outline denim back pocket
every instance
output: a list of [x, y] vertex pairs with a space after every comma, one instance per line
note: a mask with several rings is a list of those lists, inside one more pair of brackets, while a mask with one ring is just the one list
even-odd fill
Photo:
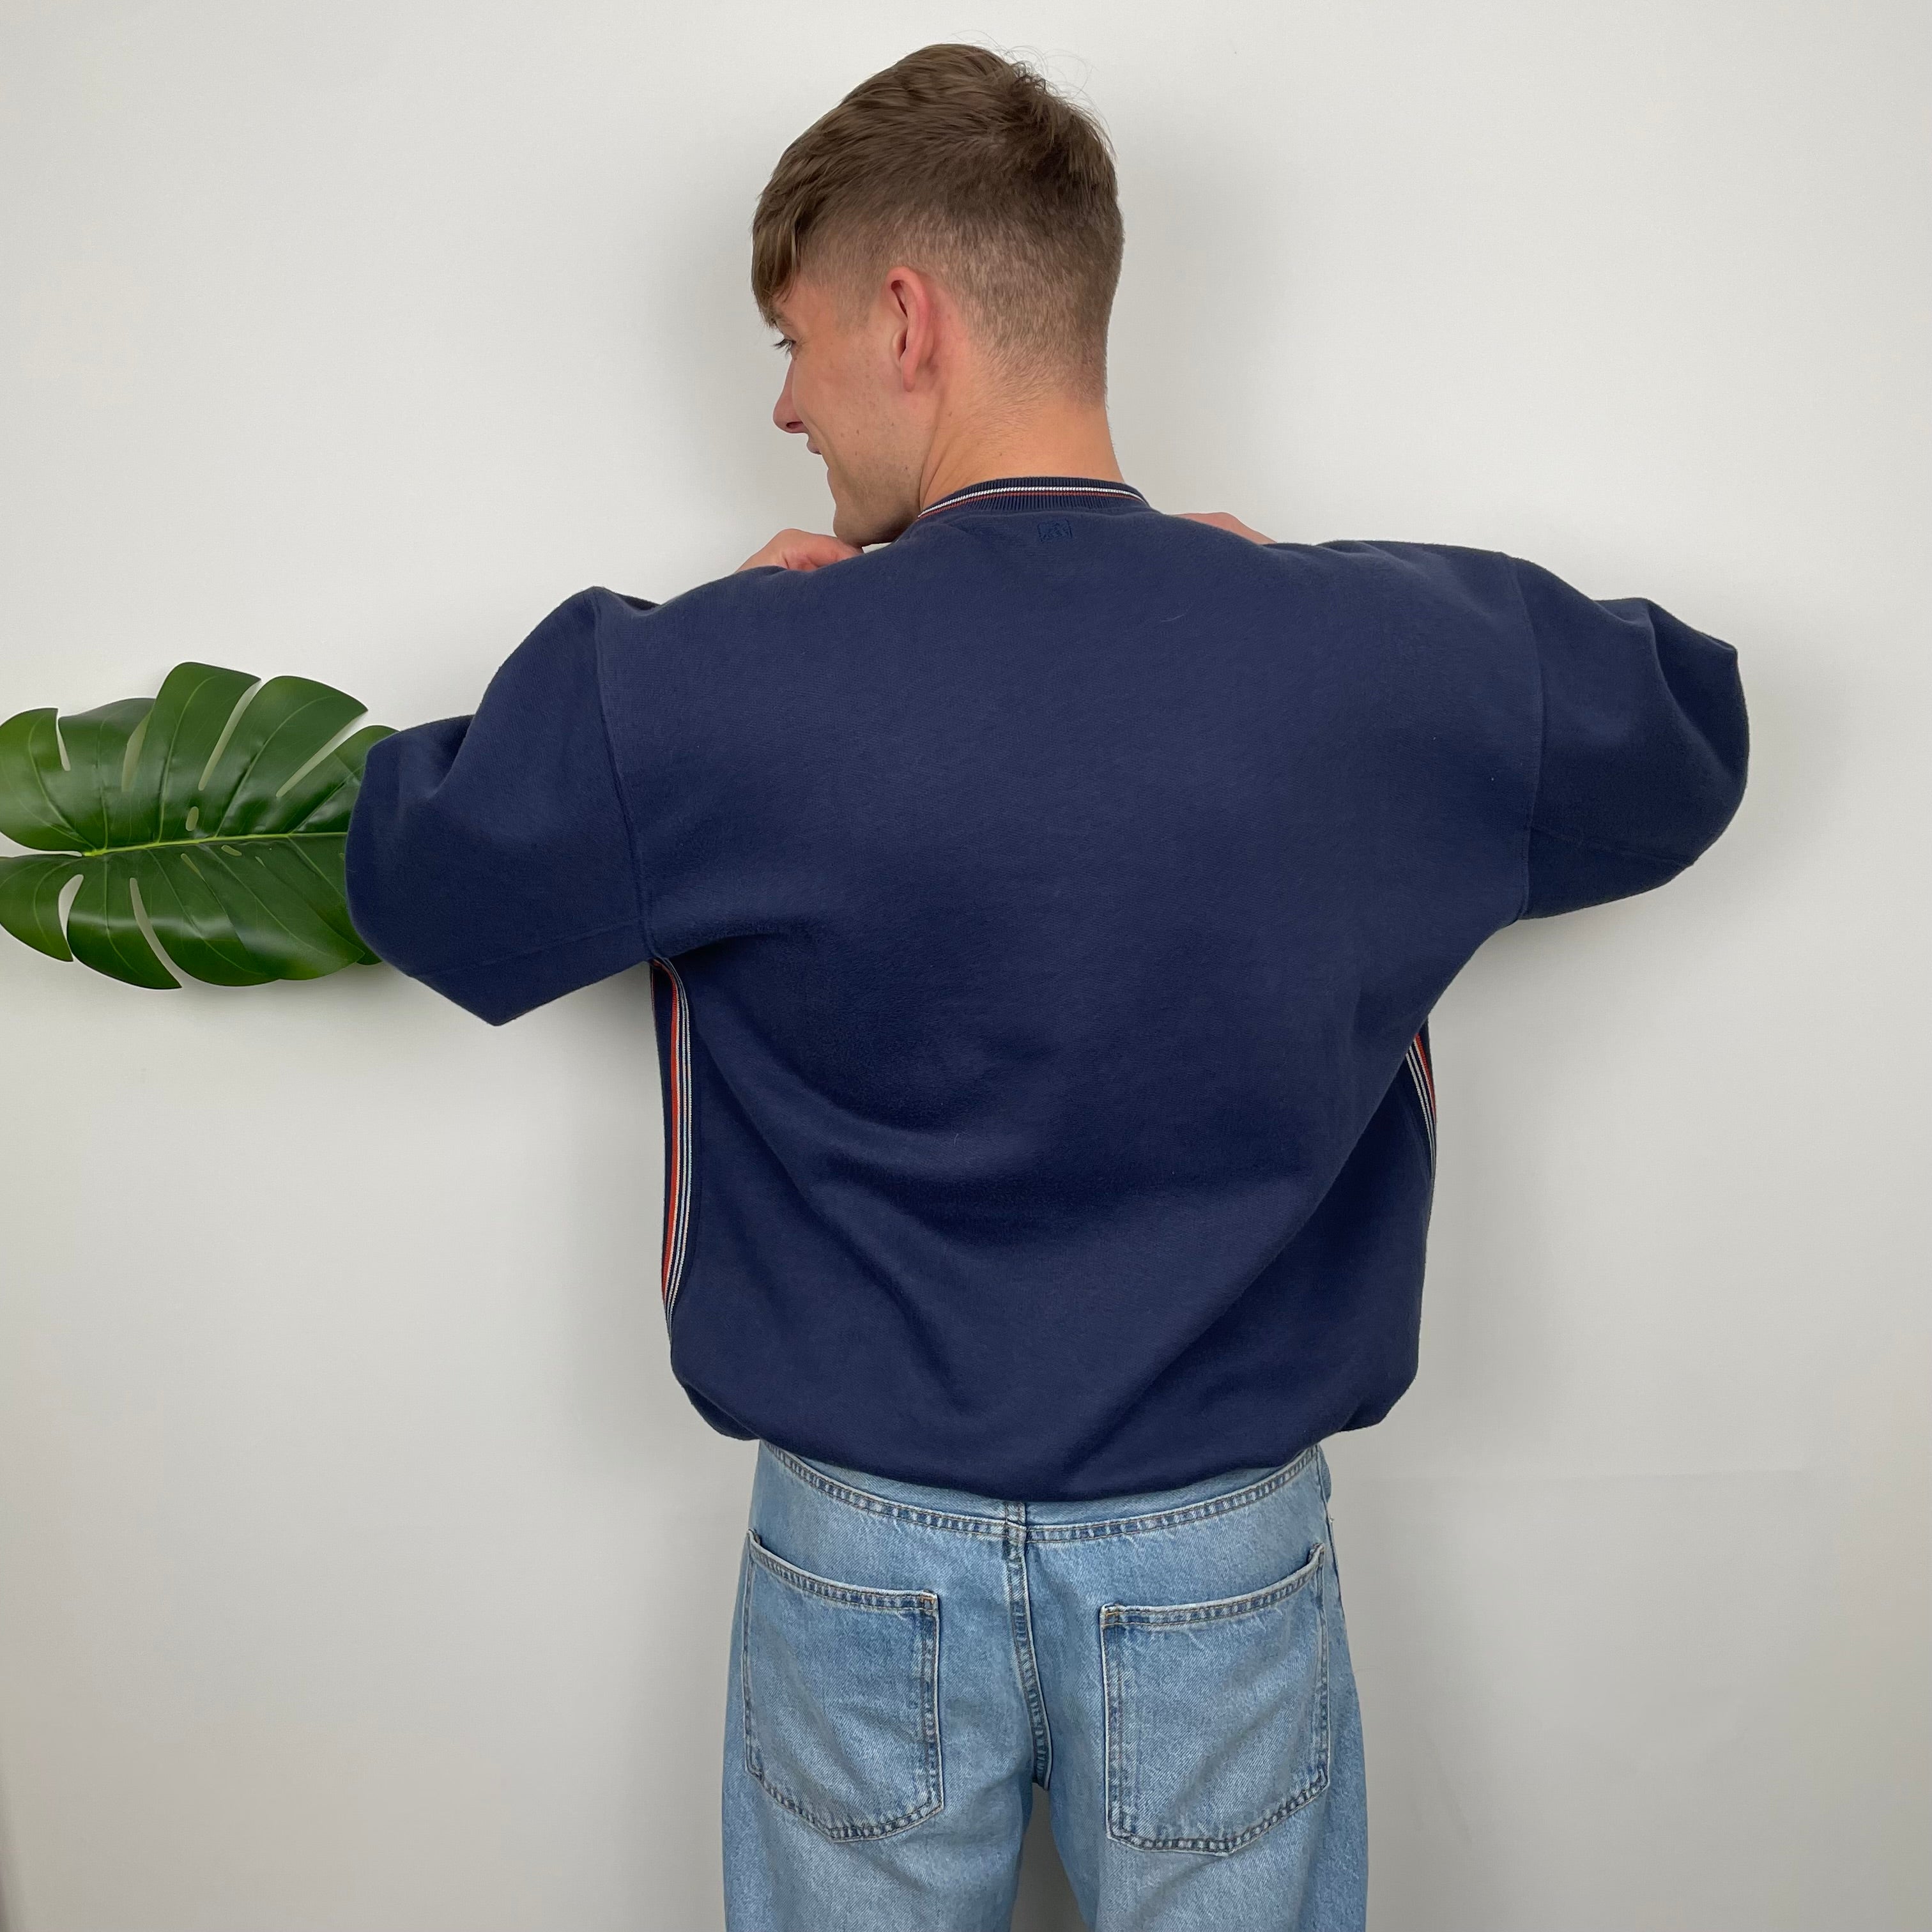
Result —
[[1100, 1616], [1106, 1698], [1107, 1813], [1109, 1837], [1144, 1849], [1226, 1853], [1237, 1850], [1325, 1790], [1330, 1768], [1327, 1622], [1328, 1546], [1321, 1542], [1292, 1576], [1245, 1595], [1200, 1604], [1161, 1606], [1104, 1606]]
[[748, 1538], [740, 1633], [743, 1728], [747, 1769], [775, 1801], [829, 1838], [839, 1840], [880, 1838], [907, 1828], [938, 1812], [943, 1802], [938, 1693], [940, 1603], [932, 1592], [866, 1588], [832, 1582], [798, 1568], [773, 1554], [753, 1532]]

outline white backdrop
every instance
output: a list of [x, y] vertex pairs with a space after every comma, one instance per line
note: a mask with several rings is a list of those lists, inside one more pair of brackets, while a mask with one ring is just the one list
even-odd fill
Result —
[[[975, 38], [1034, 54], [1098, 106], [1119, 146], [1129, 241], [1112, 368], [1123, 467], [1162, 508], [1229, 508], [1277, 536], [1459, 541], [1529, 555], [1598, 596], [1644, 594], [1738, 646], [1754, 732], [1751, 787], [1732, 829], [1697, 866], [1654, 895], [1498, 935], [1437, 1010], [1442, 1155], [1420, 1379], [1386, 1424], [1333, 1444], [1338, 1547], [1366, 1714], [1376, 1932], [1921, 1932], [1932, 1918], [1927, 1838], [1926, 712], [1926, 44], [1916, 1], [1241, 0], [1198, 10], [1110, 0], [835, 5], [7, 0], [0, 22], [0, 712], [148, 694], [185, 657], [340, 683], [395, 724], [464, 711], [537, 618], [588, 583], [659, 598], [731, 568], [781, 525], [828, 523], [820, 466], [767, 420], [782, 371], [746, 292], [749, 211], [781, 147], [859, 78], [928, 40]], [[130, 989], [0, 943], [0, 1884], [10, 1932], [696, 1932], [714, 1926], [724, 1647], [750, 1456], [700, 1424], [668, 1376], [656, 1292], [662, 1166], [654, 1045], [642, 970], [494, 1030], [382, 968], [250, 991]], [[1036, 1834], [1019, 1924], [1076, 1924]]]

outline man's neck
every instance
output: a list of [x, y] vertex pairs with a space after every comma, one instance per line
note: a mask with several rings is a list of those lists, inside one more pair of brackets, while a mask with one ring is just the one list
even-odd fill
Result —
[[1054, 398], [1029, 406], [1024, 413], [995, 420], [982, 415], [966, 418], [950, 429], [943, 424], [928, 454], [919, 494], [920, 508], [970, 484], [1000, 477], [1029, 476], [1078, 476], [1124, 482], [1113, 447], [1105, 406]]

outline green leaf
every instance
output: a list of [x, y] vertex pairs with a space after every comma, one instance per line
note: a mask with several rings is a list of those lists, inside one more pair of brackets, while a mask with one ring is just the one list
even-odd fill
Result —
[[58, 898], [66, 884], [81, 871], [82, 862], [72, 858], [15, 857], [0, 859], [0, 924], [27, 944], [62, 961], [73, 958], [58, 915]]
[[[32, 850], [28, 856], [0, 859], [0, 926], [56, 959], [73, 959], [126, 982], [164, 990], [178, 983], [167, 962], [192, 979], [226, 986], [321, 976], [351, 964], [376, 962], [347, 916], [343, 848], [368, 749], [391, 728], [365, 725], [325, 752], [324, 746], [364, 710], [358, 700], [315, 680], [286, 676], [260, 682], [247, 672], [188, 662], [170, 671], [155, 699], [128, 699], [62, 718], [50, 708], [24, 712], [0, 724], [0, 832]], [[81, 882], [62, 926], [58, 902], [76, 877]]]

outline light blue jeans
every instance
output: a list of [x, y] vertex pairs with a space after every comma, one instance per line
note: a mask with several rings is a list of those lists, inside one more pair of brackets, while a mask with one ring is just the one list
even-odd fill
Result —
[[760, 1444], [733, 1631], [723, 1793], [724, 1884], [728, 1932], [1007, 1932], [1034, 1785], [1051, 1792], [1054, 1836], [1083, 1916], [1093, 1932], [1361, 1932], [1366, 1910], [1366, 1809], [1359, 1718], [1328, 1520], [1329, 1472], [1318, 1445], [1278, 1469], [1240, 1469], [1174, 1491], [1072, 1503], [1027, 1504], [922, 1486], [799, 1458]]

